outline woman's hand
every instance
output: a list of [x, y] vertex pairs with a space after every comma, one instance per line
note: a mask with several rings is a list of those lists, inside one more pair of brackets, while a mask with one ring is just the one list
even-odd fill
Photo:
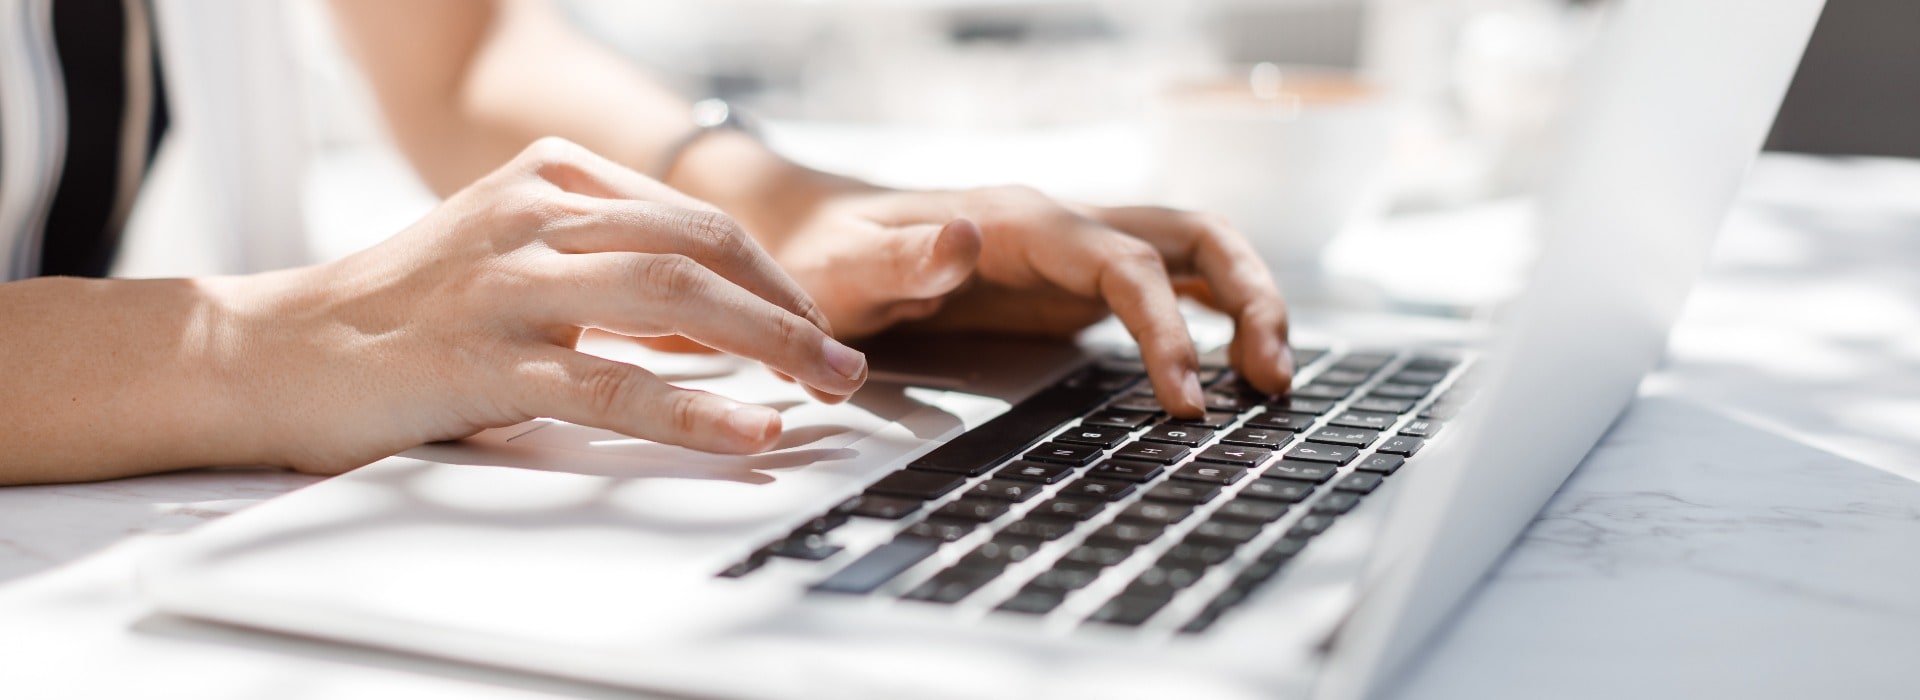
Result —
[[1196, 351], [1178, 308], [1176, 287], [1193, 292], [1235, 318], [1236, 332], [1228, 351], [1232, 364], [1254, 387], [1277, 395], [1289, 387], [1293, 369], [1285, 306], [1264, 264], [1239, 234], [1218, 218], [1156, 207], [1097, 208], [1065, 205], [1027, 188], [997, 188], [957, 192], [851, 191], [826, 199], [798, 224], [766, 237], [774, 256], [815, 299], [842, 337], [861, 337], [901, 323], [944, 329], [1068, 335], [1114, 312], [1137, 340], [1160, 403], [1176, 414], [1195, 415], [1203, 410]]
[[325, 473], [350, 468], [415, 445], [545, 416], [701, 450], [744, 453], [767, 449], [781, 430], [775, 410], [669, 385], [642, 368], [589, 356], [572, 349], [584, 328], [597, 328], [629, 336], [681, 335], [719, 350], [760, 361], [832, 401], [859, 389], [868, 372], [864, 356], [833, 339], [826, 315], [756, 242], [719, 211], [563, 140], [539, 141], [505, 166], [456, 194], [414, 226], [376, 247], [326, 266], [211, 282], [227, 342], [218, 344], [256, 424], [249, 431], [263, 460]]

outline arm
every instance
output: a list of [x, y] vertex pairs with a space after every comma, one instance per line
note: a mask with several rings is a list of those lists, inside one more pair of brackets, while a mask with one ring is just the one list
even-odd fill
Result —
[[282, 465], [322, 474], [342, 471], [416, 445], [547, 416], [664, 442], [719, 452], [755, 452], [770, 446], [781, 428], [777, 411], [671, 386], [643, 369], [574, 351], [583, 329], [598, 328], [632, 336], [683, 335], [715, 348], [764, 362], [830, 401], [850, 395], [866, 379], [865, 357], [829, 337], [824, 316], [801, 288], [731, 220], [707, 206], [561, 140], [542, 140], [381, 245], [333, 263], [251, 276], [190, 280], [86, 280], [55, 278], [0, 284], [0, 422], [6, 432], [0, 484], [103, 479], [187, 467], [223, 464]]
[[[679, 157], [667, 184], [713, 204], [737, 219], [820, 302], [839, 337], [858, 338], [906, 322], [953, 329], [1069, 334], [1113, 311], [1139, 341], [1157, 396], [1174, 414], [1195, 415], [1203, 410], [1196, 352], [1177, 307], [1176, 288], [1196, 288], [1237, 320], [1230, 356], [1243, 377], [1265, 392], [1282, 393], [1292, 381], [1285, 308], [1267, 270], [1243, 239], [1226, 224], [1210, 217], [1154, 207], [1107, 209], [1066, 205], [1022, 187], [957, 192], [895, 192], [812, 170], [784, 160], [748, 136], [722, 132], [698, 140]], [[345, 36], [374, 85], [394, 133], [418, 169], [442, 191], [461, 183], [518, 144], [544, 134], [563, 135], [638, 170], [654, 167], [665, 150], [691, 128], [686, 106], [625, 60], [579, 36], [542, 0], [333, 0]]]

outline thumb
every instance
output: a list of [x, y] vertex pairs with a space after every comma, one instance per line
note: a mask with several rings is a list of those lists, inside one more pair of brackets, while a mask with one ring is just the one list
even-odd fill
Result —
[[887, 233], [888, 240], [884, 246], [882, 264], [890, 268], [884, 272], [891, 280], [896, 299], [933, 299], [952, 292], [972, 276], [981, 256], [983, 237], [977, 225], [967, 219], [957, 219], [944, 224], [924, 224], [894, 228]]

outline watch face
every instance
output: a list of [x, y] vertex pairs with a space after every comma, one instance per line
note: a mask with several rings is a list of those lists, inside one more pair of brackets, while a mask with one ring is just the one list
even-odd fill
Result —
[[699, 128], [708, 129], [726, 125], [732, 120], [732, 111], [730, 105], [723, 100], [716, 98], [707, 98], [693, 104], [691, 112], [694, 123]]

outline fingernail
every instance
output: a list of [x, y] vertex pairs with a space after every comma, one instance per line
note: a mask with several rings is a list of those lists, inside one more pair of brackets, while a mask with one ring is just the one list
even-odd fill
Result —
[[1181, 390], [1186, 401], [1192, 406], [1204, 408], [1205, 402], [1197, 373], [1190, 369], [1185, 371], [1181, 381], [1182, 386]]
[[867, 365], [864, 354], [828, 337], [823, 340], [823, 353], [829, 366], [838, 374], [849, 380], [857, 380], [864, 377]]
[[729, 426], [742, 438], [754, 445], [765, 444], [773, 439], [779, 433], [779, 413], [770, 408], [757, 405], [741, 405], [733, 408], [727, 419]]

